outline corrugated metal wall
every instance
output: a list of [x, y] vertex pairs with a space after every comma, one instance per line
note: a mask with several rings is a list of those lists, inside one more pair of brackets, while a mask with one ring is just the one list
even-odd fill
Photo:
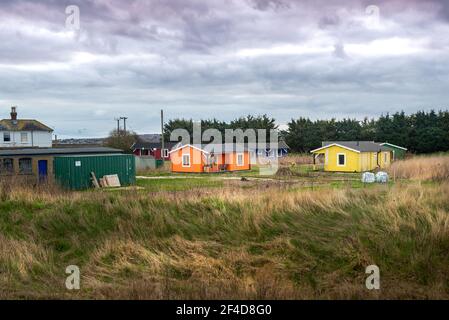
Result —
[[93, 171], [98, 179], [106, 175], [118, 174], [120, 181], [123, 186], [135, 184], [136, 178], [136, 172], [134, 155], [91, 155], [87, 156], [63, 156], [54, 158], [54, 172], [56, 180], [64, 187], [75, 190], [81, 190], [93, 187], [90, 173]]

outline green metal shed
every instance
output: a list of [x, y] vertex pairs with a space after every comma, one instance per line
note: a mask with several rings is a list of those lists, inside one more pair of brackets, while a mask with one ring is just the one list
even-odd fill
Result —
[[90, 189], [93, 185], [91, 179], [91, 172], [94, 172], [98, 180], [105, 175], [111, 175], [116, 174], [118, 175], [122, 186], [133, 185], [136, 180], [136, 172], [134, 155], [114, 154], [109, 155], [90, 155], [62, 156], [54, 158], [54, 173], [56, 181], [60, 183], [64, 187], [74, 190]]
[[393, 152], [393, 160], [395, 160], [404, 159], [407, 149], [403, 147], [399, 146], [387, 142], [385, 143], [380, 144]]

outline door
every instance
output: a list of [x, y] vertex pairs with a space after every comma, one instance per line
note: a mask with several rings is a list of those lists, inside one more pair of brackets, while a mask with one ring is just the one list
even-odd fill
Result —
[[48, 161], [46, 160], [40, 160], [39, 159], [38, 164], [39, 180], [41, 181], [46, 180], [48, 173]]

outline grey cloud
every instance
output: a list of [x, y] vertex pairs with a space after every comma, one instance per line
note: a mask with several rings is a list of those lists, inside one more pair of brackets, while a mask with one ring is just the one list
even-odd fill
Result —
[[[260, 0], [237, 1], [163, 0], [141, 1], [98, 0], [44, 1], [7, 0], [0, 3], [0, 20], [10, 22], [9, 28], [0, 28], [0, 117], [6, 116], [10, 105], [19, 105], [20, 114], [40, 118], [54, 127], [60, 136], [103, 136], [114, 127], [113, 116], [127, 113], [131, 128], [141, 132], [158, 131], [157, 113], [162, 106], [169, 117], [219, 117], [227, 120], [249, 113], [267, 113], [284, 123], [292, 117], [309, 116], [314, 118], [351, 116], [361, 118], [401, 109], [411, 113], [419, 108], [441, 107], [448, 101], [449, 63], [447, 31], [447, 5], [442, 1], [378, 1], [384, 25], [378, 29], [370, 29], [360, 21], [365, 9], [373, 1], [280, 1]], [[396, 38], [418, 41], [424, 39], [422, 52], [399, 55], [356, 55], [349, 50], [351, 44], [367, 45], [376, 40]], [[69, 4], [79, 5], [81, 12], [81, 29], [77, 37], [64, 37], [65, 7]], [[329, 51], [305, 52], [289, 51], [289, 48], [330, 47]], [[255, 55], [243, 56], [238, 53], [247, 49], [257, 50]], [[81, 51], [83, 61], [72, 60]], [[277, 48], [286, 48], [287, 52], [276, 53]], [[259, 49], [268, 53], [256, 54]]]

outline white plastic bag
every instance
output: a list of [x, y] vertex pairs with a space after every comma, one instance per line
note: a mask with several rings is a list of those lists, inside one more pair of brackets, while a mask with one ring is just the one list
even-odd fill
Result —
[[365, 183], [374, 183], [376, 180], [376, 175], [375, 177], [374, 173], [368, 172], [364, 172], [362, 175], [362, 182]]
[[376, 182], [381, 183], [387, 183], [389, 178], [387, 173], [381, 171], [376, 174]]

